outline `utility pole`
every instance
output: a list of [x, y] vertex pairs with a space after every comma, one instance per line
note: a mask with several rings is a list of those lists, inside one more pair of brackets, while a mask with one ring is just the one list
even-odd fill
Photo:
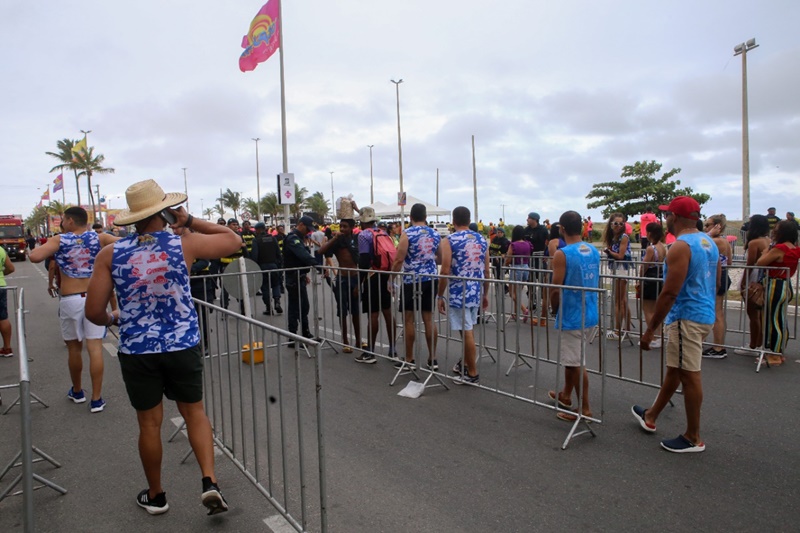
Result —
[[184, 182], [185, 194], [187, 197], [186, 205], [186, 209], [187, 213], [190, 212], [188, 196], [188, 191], [187, 178], [186, 171], [188, 167], [182, 167], [184, 178]]
[[252, 138], [255, 142], [256, 150], [256, 162], [257, 184], [257, 197], [256, 204], [257, 208], [256, 215], [256, 220], [261, 221], [260, 214], [260, 202], [261, 200], [260, 189], [259, 161], [258, 142], [261, 138]]

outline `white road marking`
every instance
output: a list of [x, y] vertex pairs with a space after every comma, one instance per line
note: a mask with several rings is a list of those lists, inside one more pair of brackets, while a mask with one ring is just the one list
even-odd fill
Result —
[[103, 346], [103, 347], [108, 354], [113, 357], [117, 357], [117, 345], [113, 343], [105, 342], [104, 341]]
[[273, 533], [296, 533], [296, 531], [282, 515], [278, 514], [264, 519], [264, 523], [271, 529]]

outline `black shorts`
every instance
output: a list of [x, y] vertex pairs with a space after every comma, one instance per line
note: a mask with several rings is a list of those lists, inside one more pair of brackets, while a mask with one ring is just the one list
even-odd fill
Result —
[[[438, 289], [438, 279], [431, 279], [431, 280], [414, 283], [403, 284], [403, 291], [399, 309], [401, 312], [419, 309], [424, 312], [431, 312], [435, 306], [435, 302]], [[415, 294], [417, 288], [419, 289], [419, 293]]]
[[186, 403], [196, 403], [203, 399], [203, 359], [200, 345], [191, 348], [173, 352], [142, 354], [130, 354], [118, 353], [122, 375], [131, 404], [138, 412], [154, 408], [161, 402], [164, 395], [171, 400]]
[[654, 301], [657, 300], [663, 285], [663, 281], [652, 279], [654, 280], [647, 280], [643, 281], [642, 285], [641, 298], [644, 300], [650, 300]]
[[7, 301], [7, 289], [3, 288], [0, 288], [0, 320], [7, 320], [9, 316], [8, 314]]
[[387, 285], [390, 275], [386, 272], [381, 272], [370, 275], [365, 286], [362, 290], [361, 298], [362, 304], [362, 312], [367, 313], [376, 312], [390, 308], [391, 304], [391, 296], [388, 290]]
[[719, 296], [725, 295], [727, 292], [731, 285], [731, 279], [727, 272], [727, 268], [722, 268], [722, 282], [716, 293]]

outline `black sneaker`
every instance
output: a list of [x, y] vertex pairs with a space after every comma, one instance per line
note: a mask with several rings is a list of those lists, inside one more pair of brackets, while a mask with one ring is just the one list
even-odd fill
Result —
[[479, 384], [479, 375], [471, 376], [465, 373], [462, 377], [461, 375], [453, 377], [453, 381], [455, 385], [470, 384]]
[[202, 503], [208, 510], [208, 515], [213, 515], [228, 511], [228, 505], [217, 484], [212, 482], [209, 477], [202, 478], [203, 492], [201, 496]]
[[355, 361], [361, 363], [368, 364], [372, 364], [376, 363], [376, 358], [374, 355], [366, 353], [362, 353], [362, 354], [354, 358]]
[[145, 509], [149, 514], [154, 515], [162, 514], [170, 510], [165, 496], [165, 492], [161, 492], [151, 499], [149, 496], [149, 489], [145, 489], [139, 493], [136, 500], [137, 501], [137, 505]]
[[276, 300], [274, 304], [275, 312], [277, 314], [282, 314], [283, 312], [283, 310], [278, 300]]
[[704, 351], [702, 355], [704, 358], [713, 359], [723, 359], [727, 357], [727, 350], [724, 348], [718, 351], [712, 348], [708, 348], [710, 349]]
[[438, 371], [439, 367], [437, 358], [432, 360], [432, 361], [429, 360], [427, 364], [428, 369], [435, 371]]
[[462, 365], [461, 361], [458, 361], [454, 366], [452, 370], [454, 374], [459, 374], [459, 375], [463, 373], [462, 370]]
[[398, 369], [405, 367], [409, 369], [413, 369], [415, 366], [415, 360], [412, 359], [411, 361], [407, 361], [403, 360], [396, 362], [393, 366]]

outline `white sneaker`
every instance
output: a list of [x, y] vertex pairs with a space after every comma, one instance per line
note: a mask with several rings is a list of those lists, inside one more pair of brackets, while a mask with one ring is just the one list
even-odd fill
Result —
[[650, 348], [652, 349], [656, 349], [661, 347], [662, 346], [662, 342], [661, 339], [654, 339], [650, 344]]
[[744, 345], [743, 347], [737, 348], [734, 349], [734, 353], [741, 355], [751, 355], [755, 354], [757, 350], [750, 348], [748, 345]]
[[611, 340], [615, 341], [620, 339], [619, 335], [615, 332], [613, 330], [609, 330], [606, 334], [606, 338], [607, 340]]

